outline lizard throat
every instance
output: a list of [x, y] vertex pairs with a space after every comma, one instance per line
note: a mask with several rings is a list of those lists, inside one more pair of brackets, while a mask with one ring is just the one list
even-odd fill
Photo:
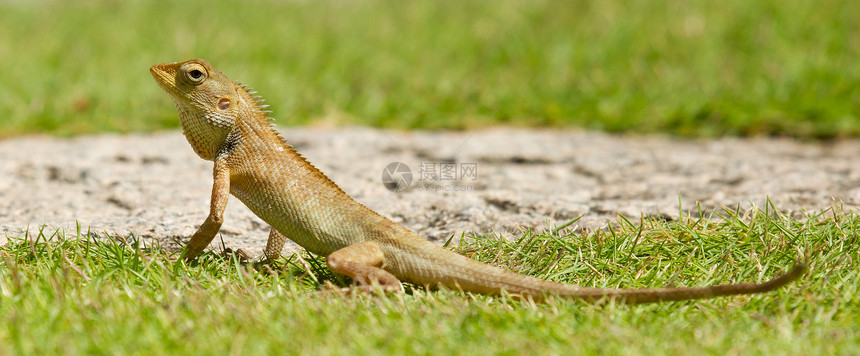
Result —
[[219, 150], [230, 131], [229, 127], [224, 127], [212, 124], [213, 120], [209, 115], [196, 115], [188, 113], [183, 113], [180, 109], [180, 121], [185, 138], [199, 157], [206, 160], [214, 160]]

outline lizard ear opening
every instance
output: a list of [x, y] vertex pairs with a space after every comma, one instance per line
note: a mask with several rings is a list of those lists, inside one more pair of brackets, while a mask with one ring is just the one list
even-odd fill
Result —
[[218, 110], [223, 111], [229, 109], [230, 105], [230, 99], [228, 98], [222, 98], [217, 102], [217, 106]]

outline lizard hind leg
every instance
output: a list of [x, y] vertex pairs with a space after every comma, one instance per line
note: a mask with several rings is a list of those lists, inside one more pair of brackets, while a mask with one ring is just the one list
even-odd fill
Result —
[[384, 255], [379, 246], [371, 242], [365, 242], [348, 246], [332, 253], [325, 259], [328, 266], [332, 271], [348, 276], [354, 280], [359, 284], [358, 290], [372, 292], [380, 289], [385, 292], [403, 292], [403, 287], [399, 280], [395, 276], [381, 268], [384, 261]]

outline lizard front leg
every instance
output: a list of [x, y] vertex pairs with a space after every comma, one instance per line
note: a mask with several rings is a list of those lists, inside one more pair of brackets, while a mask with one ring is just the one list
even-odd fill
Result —
[[229, 195], [230, 181], [230, 172], [225, 158], [219, 157], [214, 161], [214, 181], [212, 190], [209, 215], [190, 240], [182, 257], [187, 261], [194, 259], [206, 248], [213, 239], [219, 230], [223, 222], [223, 213], [225, 209]]
[[332, 271], [343, 274], [350, 277], [354, 280], [359, 283], [361, 289], [372, 291], [377, 285], [385, 291], [399, 292], [403, 290], [400, 282], [395, 276], [381, 268], [384, 261], [384, 255], [382, 250], [375, 243], [369, 242], [365, 242], [351, 245], [336, 251], [328, 255], [326, 262], [328, 266]]
[[270, 232], [264, 252], [264, 257], [270, 261], [273, 261], [279, 258], [283, 247], [287, 239], [286, 236], [281, 233], [273, 227], [270, 227]]

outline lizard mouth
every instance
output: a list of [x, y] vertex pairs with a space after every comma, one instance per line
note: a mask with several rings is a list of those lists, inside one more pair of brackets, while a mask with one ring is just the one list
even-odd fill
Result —
[[162, 89], [171, 94], [175, 94], [176, 82], [176, 74], [180, 63], [173, 63], [167, 63], [155, 65], [150, 68], [150, 72], [157, 83]]

